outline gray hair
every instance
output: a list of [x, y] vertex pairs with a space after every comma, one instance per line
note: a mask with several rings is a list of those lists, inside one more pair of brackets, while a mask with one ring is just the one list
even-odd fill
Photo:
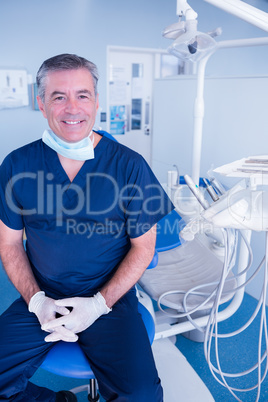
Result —
[[43, 103], [45, 99], [45, 90], [46, 80], [47, 74], [51, 71], [69, 70], [73, 70], [83, 68], [87, 69], [90, 73], [93, 79], [95, 95], [97, 95], [97, 85], [99, 76], [97, 66], [93, 63], [84, 58], [81, 57], [74, 54], [60, 54], [44, 61], [37, 73], [36, 79], [37, 85], [38, 93]]

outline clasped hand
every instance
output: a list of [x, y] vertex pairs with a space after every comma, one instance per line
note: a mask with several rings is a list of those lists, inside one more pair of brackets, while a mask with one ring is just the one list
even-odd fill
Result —
[[55, 305], [60, 308], [71, 308], [71, 311], [68, 310], [69, 313], [65, 315], [62, 315], [62, 317], [51, 320], [43, 324], [41, 328], [45, 331], [54, 331], [44, 339], [47, 341], [54, 341], [54, 333], [61, 327], [72, 332], [74, 335], [85, 330], [97, 320], [101, 315], [109, 313], [111, 310], [106, 304], [104, 297], [103, 297], [99, 291], [97, 294], [92, 297], [76, 297], [59, 300], [55, 300]]
[[[57, 314], [62, 316], [67, 315], [71, 312], [65, 307], [56, 306], [54, 298], [47, 297], [43, 291], [40, 291], [33, 295], [30, 301], [28, 308], [30, 312], [34, 313], [37, 317], [41, 326], [55, 319]], [[77, 341], [78, 337], [71, 331], [63, 326], [59, 326], [49, 335], [45, 339], [45, 341], [50, 342], [62, 340], [68, 342], [73, 342]], [[48, 330], [49, 333], [53, 331]]]

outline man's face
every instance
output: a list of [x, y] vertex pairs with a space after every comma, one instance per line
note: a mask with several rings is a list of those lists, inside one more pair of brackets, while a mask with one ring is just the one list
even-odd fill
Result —
[[98, 95], [95, 97], [93, 79], [90, 73], [87, 69], [82, 68], [75, 70], [65, 70], [49, 72], [46, 78], [45, 95], [44, 104], [40, 98], [41, 97], [37, 97], [39, 107], [44, 116], [48, 121], [49, 126], [54, 133], [63, 140], [70, 142], [77, 142], [88, 136], [94, 125], [95, 120], [99, 104], [98, 101]]

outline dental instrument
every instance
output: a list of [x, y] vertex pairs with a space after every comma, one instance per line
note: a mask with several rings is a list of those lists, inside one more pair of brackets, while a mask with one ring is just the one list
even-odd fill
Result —
[[207, 179], [203, 178], [203, 180], [206, 186], [206, 189], [211, 197], [213, 201], [217, 201], [219, 198], [217, 193], [213, 187], [208, 181]]
[[202, 207], [205, 209], [209, 208], [210, 204], [208, 202], [204, 197], [199, 188], [194, 182], [190, 176], [186, 174], [184, 177], [185, 181], [189, 188], [196, 198]]

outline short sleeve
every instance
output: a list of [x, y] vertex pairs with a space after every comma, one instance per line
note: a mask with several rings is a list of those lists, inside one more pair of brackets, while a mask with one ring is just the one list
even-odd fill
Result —
[[122, 201], [124, 204], [126, 220], [126, 226], [128, 234], [131, 238], [138, 237], [150, 230], [153, 226], [174, 209], [174, 206], [159, 182], [145, 160], [141, 157], [132, 169], [128, 184], [122, 193]]
[[16, 230], [20, 230], [24, 228], [23, 220], [21, 212], [21, 207], [18, 202], [15, 193], [15, 185], [18, 175], [12, 173], [12, 164], [11, 157], [7, 156], [0, 167], [0, 218], [3, 223], [9, 227]]

